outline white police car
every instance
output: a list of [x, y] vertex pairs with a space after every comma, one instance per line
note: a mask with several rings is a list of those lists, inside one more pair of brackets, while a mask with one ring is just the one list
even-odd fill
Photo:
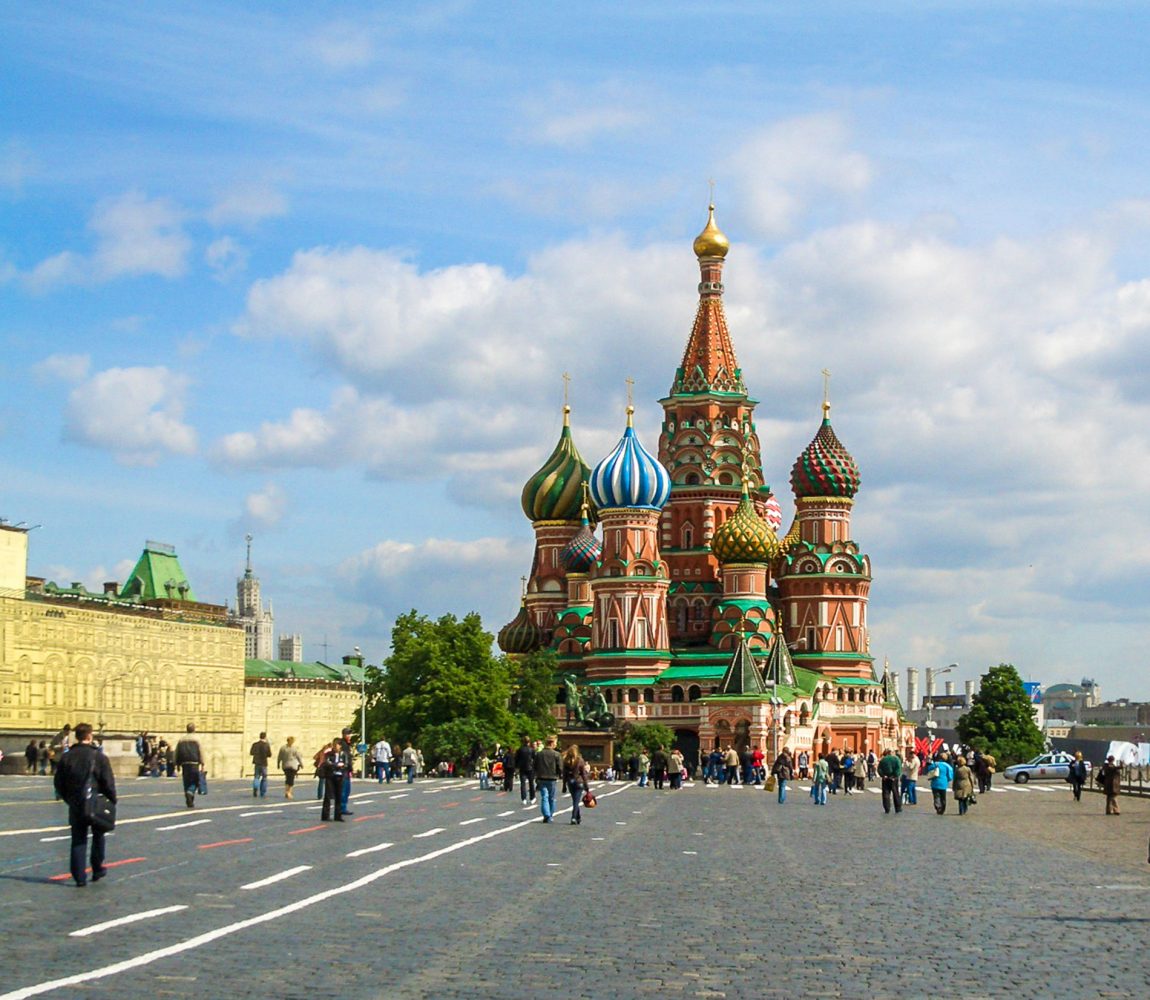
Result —
[[[1072, 755], [1061, 752], [1041, 754], [1028, 762], [1007, 767], [1003, 773], [1005, 778], [1021, 784], [1038, 779], [1060, 779], [1065, 780], [1069, 772], [1069, 766], [1075, 760]], [[1091, 768], [1090, 762], [1086, 760], [1087, 783], [1089, 783]]]

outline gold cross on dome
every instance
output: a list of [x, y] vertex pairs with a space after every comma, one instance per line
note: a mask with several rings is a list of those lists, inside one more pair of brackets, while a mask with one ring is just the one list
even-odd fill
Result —
[[830, 409], [829, 396], [829, 384], [831, 373], [828, 369], [824, 368], [821, 373], [824, 380], [824, 396], [823, 405], [824, 415], [828, 414]]
[[713, 207], [714, 199], [714, 195], [715, 183], [714, 179], [708, 179], [709, 189], [709, 202]]
[[633, 387], [636, 381], [632, 378], [628, 376], [625, 380], [627, 387], [627, 403], [628, 407], [633, 407]]
[[567, 407], [569, 402], [569, 388], [571, 377], [569, 373], [566, 371], [562, 373], [562, 379], [564, 384], [563, 395], [563, 399], [564, 407]]
[[524, 597], [526, 596], [527, 588], [527, 584], [528, 578], [525, 576], [521, 576], [521, 596]]

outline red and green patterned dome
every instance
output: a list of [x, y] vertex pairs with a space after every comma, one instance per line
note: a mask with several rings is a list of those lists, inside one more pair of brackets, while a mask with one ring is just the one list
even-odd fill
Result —
[[588, 573], [602, 556], [602, 544], [591, 529], [587, 507], [585, 503], [581, 512], [582, 526], [561, 552], [560, 559], [568, 573]]
[[775, 533], [767, 522], [757, 513], [744, 485], [742, 500], [734, 513], [720, 527], [714, 534], [711, 541], [711, 551], [721, 563], [763, 563], [772, 561], [780, 552], [780, 543]]
[[525, 484], [521, 497], [521, 505], [526, 516], [532, 521], [551, 520], [574, 520], [578, 518], [583, 497], [582, 484], [590, 476], [590, 469], [574, 445], [569, 424], [570, 407], [565, 406], [563, 427], [559, 441], [547, 461]]
[[497, 637], [497, 642], [501, 650], [508, 654], [526, 654], [540, 649], [544, 642], [543, 630], [532, 620], [524, 602], [515, 618], [501, 629]]
[[791, 472], [791, 484], [796, 498], [833, 497], [851, 499], [857, 494], [861, 480], [857, 464], [835, 433], [829, 419], [829, 405], [824, 403], [824, 418], [816, 436], [796, 460]]

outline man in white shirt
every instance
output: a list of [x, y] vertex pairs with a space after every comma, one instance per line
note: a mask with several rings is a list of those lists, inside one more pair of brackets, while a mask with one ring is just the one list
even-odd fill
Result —
[[373, 747], [373, 759], [378, 783], [383, 783], [385, 779], [387, 783], [391, 783], [391, 769], [392, 751], [390, 743], [382, 737]]

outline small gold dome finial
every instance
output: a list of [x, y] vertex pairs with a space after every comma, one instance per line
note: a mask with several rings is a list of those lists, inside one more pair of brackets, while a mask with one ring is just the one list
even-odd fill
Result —
[[714, 206], [712, 202], [709, 206], [709, 214], [707, 223], [703, 230], [694, 240], [693, 249], [698, 258], [709, 257], [725, 258], [729, 248], [729, 241], [716, 224], [714, 216]]

